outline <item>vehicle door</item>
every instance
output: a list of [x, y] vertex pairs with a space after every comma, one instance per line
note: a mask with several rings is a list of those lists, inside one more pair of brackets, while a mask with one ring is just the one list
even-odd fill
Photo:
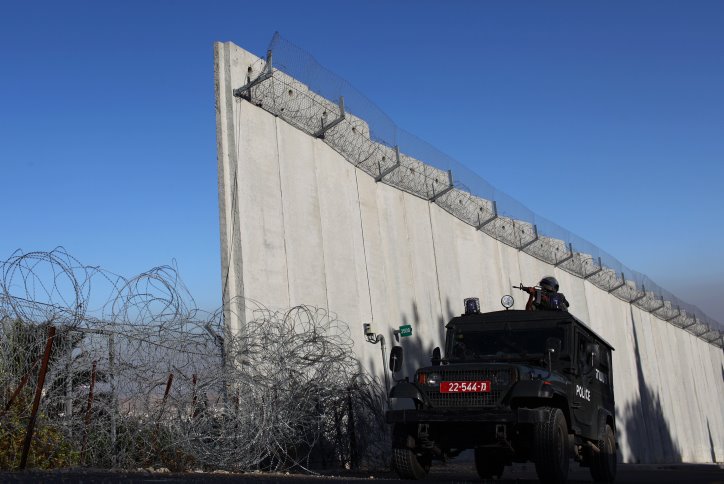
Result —
[[614, 396], [613, 379], [612, 356], [610, 349], [602, 345], [599, 352], [600, 356], [595, 369], [596, 387], [600, 390], [602, 407], [614, 414]]
[[581, 434], [586, 437], [593, 438], [597, 437], [597, 427], [598, 409], [601, 405], [602, 396], [600, 383], [597, 379], [597, 366], [599, 362], [600, 347], [595, 342], [592, 336], [581, 328], [577, 328], [575, 338], [576, 356], [576, 377], [574, 383], [572, 407], [573, 411], [573, 416]]

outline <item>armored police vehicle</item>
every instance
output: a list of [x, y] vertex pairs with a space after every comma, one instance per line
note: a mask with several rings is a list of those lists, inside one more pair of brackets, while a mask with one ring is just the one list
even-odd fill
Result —
[[[595, 482], [613, 482], [616, 474], [616, 428], [613, 391], [612, 346], [581, 321], [565, 311], [546, 311], [512, 310], [512, 296], [504, 296], [504, 310], [480, 314], [477, 298], [466, 299], [466, 312], [447, 323], [444, 357], [438, 347], [433, 352], [431, 365], [417, 370], [412, 378], [398, 379], [390, 392], [390, 409], [386, 415], [387, 422], [393, 425], [393, 467], [403, 479], [425, 479], [433, 460], [445, 461], [467, 449], [474, 449], [475, 467], [482, 479], [502, 476], [505, 466], [517, 462], [533, 461], [539, 478], [542, 482], [566, 482], [570, 458], [589, 468]], [[394, 346], [390, 356], [390, 368], [395, 376], [400, 370], [403, 357], [402, 347]]]

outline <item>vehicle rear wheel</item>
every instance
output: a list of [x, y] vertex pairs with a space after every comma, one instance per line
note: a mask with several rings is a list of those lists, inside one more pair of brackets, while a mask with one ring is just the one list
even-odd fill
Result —
[[536, 424], [534, 434], [534, 460], [537, 474], [540, 481], [547, 483], [563, 483], [567, 480], [569, 465], [569, 443], [567, 425], [563, 412], [557, 408], [546, 407], [542, 409], [544, 413], [544, 421]]
[[393, 448], [393, 453], [392, 464], [394, 469], [401, 478], [418, 480], [426, 477], [430, 468], [431, 460], [423, 455], [419, 456], [412, 450], [407, 448]]
[[617, 460], [615, 442], [615, 435], [613, 429], [607, 424], [602, 437], [598, 442], [599, 453], [593, 454], [591, 457], [590, 471], [592, 477], [595, 482], [612, 482], [615, 480], [617, 468]]
[[482, 479], [490, 479], [494, 477], [501, 478], [505, 465], [498, 455], [495, 453], [478, 448], [475, 448], [475, 464], [478, 475]]

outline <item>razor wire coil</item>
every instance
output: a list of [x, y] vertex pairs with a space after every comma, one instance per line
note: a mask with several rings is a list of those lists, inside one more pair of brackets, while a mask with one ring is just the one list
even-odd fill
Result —
[[41, 401], [37, 430], [31, 453], [31, 466], [84, 466], [127, 469], [165, 467], [175, 470], [302, 470], [327, 465], [349, 465], [353, 450], [366, 457], [360, 465], [382, 466], [386, 445], [382, 409], [384, 393], [379, 382], [358, 368], [347, 324], [323, 309], [305, 305], [277, 311], [249, 301], [236, 302], [253, 314], [243, 333], [233, 334], [223, 325], [223, 311], [199, 311], [173, 267], [159, 267], [128, 279], [96, 267], [85, 266], [59, 248], [51, 252], [16, 253], [0, 265], [0, 468], [16, 468], [20, 458], [18, 439], [30, 414], [30, 402], [50, 324], [57, 329]]

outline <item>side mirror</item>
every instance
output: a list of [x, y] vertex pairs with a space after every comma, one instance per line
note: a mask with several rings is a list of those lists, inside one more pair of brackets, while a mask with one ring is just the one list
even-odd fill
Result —
[[546, 352], [553, 354], [560, 354], [562, 347], [562, 343], [561, 339], [553, 337], [546, 338]]
[[402, 368], [403, 358], [403, 348], [400, 346], [393, 346], [390, 353], [389, 365], [389, 369], [394, 373], [398, 372]]
[[431, 360], [431, 364], [434, 366], [439, 366], [441, 363], [441, 351], [439, 347], [435, 347], [433, 351]]

